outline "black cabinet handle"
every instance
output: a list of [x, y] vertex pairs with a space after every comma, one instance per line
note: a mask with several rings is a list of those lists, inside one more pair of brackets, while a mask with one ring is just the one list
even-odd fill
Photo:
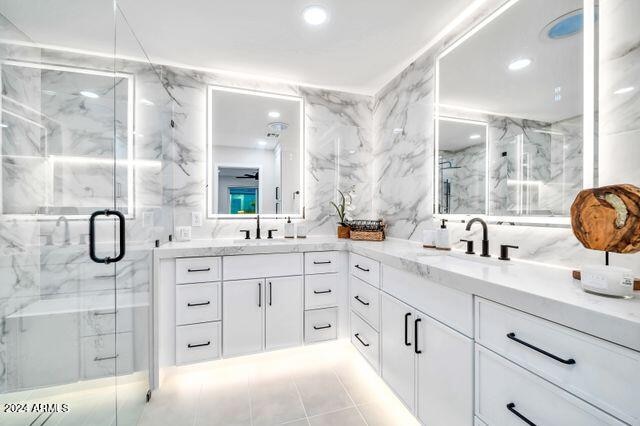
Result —
[[359, 333], [356, 333], [354, 336], [363, 346], [368, 347], [371, 345], [367, 343], [366, 343], [360, 338]]
[[417, 318], [414, 322], [414, 341], [415, 345], [414, 347], [414, 351], [416, 354], [420, 354], [423, 352], [422, 351], [418, 349], [418, 323], [421, 322], [421, 318]]
[[331, 328], [331, 324], [326, 324], [328, 325], [320, 326], [315, 326], [314, 324], [313, 328], [316, 330], [319, 330]]
[[368, 302], [366, 302], [360, 299], [358, 295], [357, 295], [353, 298], [358, 301], [362, 304], [366, 306], [368, 306], [371, 304]]
[[205, 301], [207, 302], [193, 303], [187, 303], [188, 308], [189, 307], [193, 307], [202, 306], [210, 305], [211, 302], [209, 301]]
[[205, 342], [207, 343], [192, 344], [188, 344], [187, 347], [189, 348], [193, 348], [209, 346], [212, 343], [209, 341]]
[[411, 313], [406, 313], [404, 318], [404, 335], [405, 345], [407, 346], [411, 346], [411, 344], [408, 340], [408, 319], [411, 315]]
[[92, 314], [95, 316], [99, 316], [112, 315], [116, 315], [118, 312], [117, 308], [116, 310], [110, 311], [97, 311]]
[[365, 272], [370, 272], [370, 269], [367, 269], [362, 267], [358, 264], [356, 264], [355, 267], [356, 268], [361, 270]]
[[314, 290], [314, 294], [323, 294], [330, 293], [333, 291], [330, 289], [326, 290], [321, 290], [323, 291]]
[[268, 282], [269, 290], [269, 306], [273, 305], [272, 304], [272, 283], [270, 282]]
[[314, 261], [313, 264], [317, 265], [330, 264], [333, 262], [329, 261]]
[[517, 338], [514, 332], [512, 332], [505, 335], [510, 339], [527, 347], [534, 350], [563, 364], [568, 365], [572, 365], [577, 363], [573, 358], [567, 359], [563, 359], [531, 344]]
[[507, 403], [506, 407], [509, 411], [515, 415], [529, 426], [536, 426], [536, 424], [531, 421], [526, 417], [520, 413], [515, 409], [516, 404], [512, 402], [508, 404]]
[[[106, 264], [118, 262], [124, 258], [125, 254], [126, 235], [125, 222], [125, 217], [121, 212], [114, 210], [107, 209], [105, 210], [97, 211], [91, 214], [89, 221], [89, 253], [91, 260], [97, 263], [102, 263]], [[119, 220], [119, 254], [114, 258], [107, 257], [101, 258], [97, 258], [95, 251], [95, 219], [102, 215], [108, 217], [115, 214]]]
[[259, 293], [258, 307], [261, 307], [262, 305], [262, 284], [260, 281], [258, 284], [258, 295]]
[[209, 268], [195, 269], [188, 269], [186, 270], [190, 273], [195, 272], [207, 272], [211, 270], [210, 266]]

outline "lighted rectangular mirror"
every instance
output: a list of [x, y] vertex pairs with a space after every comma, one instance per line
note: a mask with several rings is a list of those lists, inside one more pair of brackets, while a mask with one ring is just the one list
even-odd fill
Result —
[[253, 217], [258, 214], [268, 217], [303, 217], [304, 131], [303, 99], [298, 97], [216, 86], [210, 86], [208, 93], [208, 112], [209, 116], [208, 135], [208, 218], [234, 218]]
[[61, 215], [71, 218], [81, 218], [95, 211], [112, 207], [115, 201], [119, 210], [128, 216], [134, 214], [134, 169], [133, 154], [134, 134], [133, 129], [134, 75], [73, 67], [13, 61], [4, 61], [1, 66], [2, 106], [0, 117], [1, 142], [0, 209], [4, 215], [33, 215], [38, 219], [56, 219]]
[[593, 132], [593, 103], [584, 81], [592, 81], [593, 63], [585, 60], [584, 51], [593, 51], [593, 38], [585, 33], [585, 15], [594, 16], [593, 3], [581, 0], [540, 1], [536, 0], [511, 0], [441, 53], [437, 60], [436, 118], [435, 211], [441, 214], [486, 215], [496, 221], [567, 224], [570, 206], [575, 196], [582, 188], [593, 184]]

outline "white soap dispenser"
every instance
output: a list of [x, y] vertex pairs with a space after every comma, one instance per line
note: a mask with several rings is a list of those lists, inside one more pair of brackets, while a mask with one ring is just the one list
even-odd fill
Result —
[[443, 250], [451, 250], [451, 240], [449, 230], [446, 226], [447, 219], [442, 219], [442, 223], [440, 227], [436, 232], [436, 249]]
[[422, 232], [422, 240], [424, 248], [434, 248], [436, 247], [435, 243], [436, 239], [437, 229], [435, 222], [431, 220], [427, 222], [425, 229]]
[[291, 221], [290, 217], [288, 217], [284, 227], [284, 237], [287, 238], [294, 238], [295, 236], [295, 227], [293, 223]]

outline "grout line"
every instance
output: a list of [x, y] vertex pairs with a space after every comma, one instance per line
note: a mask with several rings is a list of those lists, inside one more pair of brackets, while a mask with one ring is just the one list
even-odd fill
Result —
[[249, 404], [250, 424], [253, 426], [254, 423], [253, 420], [252, 399], [251, 394], [250, 381], [249, 374], [247, 374], [246, 379], [246, 386]]
[[300, 402], [303, 408], [303, 410], [305, 414], [305, 418], [307, 422], [307, 424], [310, 424], [308, 414], [300, 393], [299, 389], [294, 377], [291, 377], [291, 379], [293, 383], [295, 388]]
[[333, 368], [333, 372], [341, 386], [342, 386], [349, 398], [359, 415], [363, 421], [365, 425], [368, 425], [368, 423], [364, 417], [358, 406], [353, 399], [350, 393], [339, 376], [335, 370]]

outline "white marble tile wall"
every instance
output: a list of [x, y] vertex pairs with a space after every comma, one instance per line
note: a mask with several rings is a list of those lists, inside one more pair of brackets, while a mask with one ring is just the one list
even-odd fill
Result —
[[[435, 57], [442, 48], [450, 43], [502, 2], [488, 2], [481, 11], [464, 23], [440, 45], [434, 46], [392, 80], [375, 96], [374, 119], [373, 199], [374, 214], [384, 217], [388, 224], [388, 235], [399, 238], [420, 239], [421, 231], [431, 219], [433, 211], [433, 159], [434, 139], [433, 122], [434, 82], [433, 78]], [[635, 85], [636, 89], [625, 101], [601, 90], [601, 121], [609, 120], [618, 124], [607, 133], [604, 126], [600, 150], [600, 168], [604, 183], [626, 181], [640, 185], [640, 177], [636, 159], [640, 157], [637, 147], [640, 120], [634, 117], [640, 110], [639, 72], [633, 72], [640, 64], [640, 33], [631, 16], [638, 16], [638, 2], [631, 0], [617, 0], [604, 7], [601, 3], [600, 26], [610, 25], [610, 34], [605, 31], [599, 48], [608, 54], [600, 58], [601, 62], [607, 60], [611, 63], [601, 69], [601, 81], [615, 80], [609, 86], [625, 84]], [[586, 262], [603, 262], [603, 253], [584, 249], [568, 228], [535, 227], [495, 225], [490, 227], [491, 249], [494, 254], [498, 252], [500, 243], [511, 243], [521, 246], [514, 256], [534, 261], [571, 267], [577, 267]], [[631, 267], [640, 275], [640, 255], [612, 255], [612, 264]], [[454, 241], [467, 235], [462, 224], [452, 223], [451, 227]], [[405, 133], [393, 134], [393, 128], [403, 128]], [[472, 232], [478, 239], [479, 228]], [[609, 105], [609, 109], [602, 108], [602, 104]], [[571, 159], [578, 159], [578, 152]]]
[[[450, 161], [452, 168], [445, 169], [449, 164], [442, 166], [439, 183], [440, 206], [446, 206], [444, 180], [448, 180], [450, 184], [449, 208], [448, 213], [456, 214], [473, 213], [485, 210], [486, 176], [486, 164], [485, 160], [486, 144], [482, 142], [456, 151], [440, 151], [439, 162]], [[445, 212], [441, 208], [440, 212]]]

